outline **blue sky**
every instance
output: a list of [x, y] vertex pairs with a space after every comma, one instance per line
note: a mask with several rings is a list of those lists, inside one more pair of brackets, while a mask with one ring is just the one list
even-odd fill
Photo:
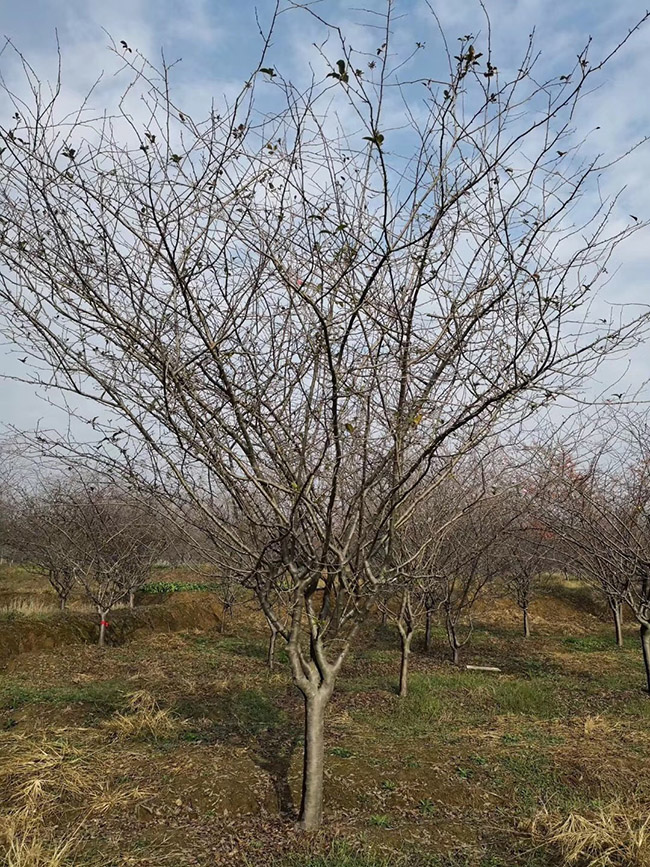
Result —
[[[168, 61], [182, 59], [173, 74], [180, 93], [199, 115], [208, 111], [210, 101], [237, 91], [256, 66], [260, 43], [255, 17], [256, 7], [263, 23], [275, 5], [269, 0], [186, 0], [182, 3], [159, 0], [30, 0], [4, 8], [3, 33], [15, 43], [43, 78], [52, 77], [56, 68], [56, 30], [60, 40], [66, 98], [74, 105], [104, 69], [103, 96], [120, 86], [113, 76], [117, 61], [108, 50], [109, 34], [156, 60], [162, 49]], [[540, 69], [558, 73], [572, 64], [589, 35], [593, 37], [592, 59], [597, 59], [644, 14], [647, 0], [484, 0], [491, 20], [494, 57], [500, 69], [516, 68], [533, 28], [541, 54]], [[586, 127], [601, 126], [597, 147], [610, 154], [624, 151], [631, 141], [650, 132], [650, 100], [646, 97], [650, 75], [650, 21], [602, 77], [599, 88], [589, 96], [577, 121]], [[298, 81], [313, 69], [319, 75], [327, 71], [326, 63], [313, 46], [325, 33], [305, 11], [293, 10], [281, 16], [267, 63], [280, 69], [286, 77]], [[426, 44], [412, 64], [413, 75], [437, 75], [443, 68], [442, 46], [423, 0], [394, 0], [394, 46], [407, 53], [418, 41]], [[385, 9], [383, 0], [367, 0], [357, 5], [340, 0], [322, 0], [312, 5], [318, 14], [342, 26], [353, 47], [370, 52], [383, 41], [370, 13]], [[611, 301], [647, 303], [650, 299], [646, 281], [650, 263], [650, 238], [648, 232], [638, 233], [619, 255], [620, 270], [608, 290]], [[0, 379], [0, 422], [30, 429], [41, 419], [49, 423], [58, 416], [30, 387]], [[623, 211], [650, 218], [650, 148], [643, 148], [614, 171], [612, 186], [628, 186], [620, 203]], [[462, 33], [486, 34], [485, 17], [476, 0], [430, 0], [452, 45]], [[610, 364], [603, 375], [612, 381], [623, 375], [623, 385], [631, 391], [650, 375], [647, 347], [633, 354], [625, 363]], [[10, 348], [0, 346], [0, 373], [14, 373], [20, 368]], [[6, 53], [0, 60], [0, 72], [11, 82], [17, 69]]]

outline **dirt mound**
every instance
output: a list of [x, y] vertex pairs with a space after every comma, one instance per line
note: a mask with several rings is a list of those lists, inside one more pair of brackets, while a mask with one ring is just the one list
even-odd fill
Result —
[[[223, 608], [216, 596], [208, 593], [188, 593], [177, 593], [167, 601], [133, 609], [118, 609], [109, 616], [110, 627], [107, 631], [107, 644], [116, 645], [148, 633], [157, 632], [173, 632], [185, 629], [212, 629], [222, 622]], [[11, 658], [21, 653], [45, 650], [64, 644], [94, 643], [98, 640], [99, 626], [97, 615], [60, 612], [41, 619], [20, 617], [3, 622], [0, 626], [0, 666], [4, 666]]]

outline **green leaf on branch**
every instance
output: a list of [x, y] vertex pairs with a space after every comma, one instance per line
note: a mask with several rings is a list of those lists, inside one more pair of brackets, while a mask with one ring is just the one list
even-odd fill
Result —
[[370, 142], [376, 145], [380, 150], [384, 140], [384, 136], [379, 131], [375, 131], [373, 135], [365, 137], [362, 139]]
[[338, 60], [337, 65], [338, 71], [333, 71], [326, 76], [328, 77], [332, 77], [344, 83], [349, 83], [349, 77], [346, 66], [345, 60]]

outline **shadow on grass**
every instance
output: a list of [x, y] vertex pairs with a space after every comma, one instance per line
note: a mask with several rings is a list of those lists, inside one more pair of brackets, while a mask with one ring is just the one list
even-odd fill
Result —
[[302, 728], [298, 721], [281, 706], [280, 702], [289, 696], [286, 690], [266, 693], [259, 689], [248, 689], [240, 691], [232, 690], [224, 694], [197, 701], [194, 696], [176, 703], [179, 714], [211, 720], [213, 726], [208, 730], [195, 731], [189, 730], [186, 734], [186, 739], [221, 743], [247, 747], [254, 762], [269, 775], [276, 794], [280, 813], [291, 817], [295, 816], [296, 810], [289, 784], [289, 771], [295, 750], [302, 741]]
[[258, 735], [256, 748], [252, 752], [253, 761], [269, 775], [277, 797], [279, 813], [289, 818], [297, 818], [297, 810], [289, 783], [289, 773], [294, 753], [303, 740], [301, 727], [288, 723], [277, 730], [264, 732]]

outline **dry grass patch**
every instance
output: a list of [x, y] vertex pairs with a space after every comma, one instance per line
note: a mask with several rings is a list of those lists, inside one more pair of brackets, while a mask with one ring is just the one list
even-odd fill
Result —
[[60, 613], [61, 609], [54, 601], [50, 602], [26, 598], [14, 598], [4, 603], [0, 608], [0, 616], [10, 619], [15, 616], [28, 617], [35, 617], [52, 616]]
[[3, 757], [0, 766], [0, 789], [11, 797], [14, 806], [21, 807], [35, 802], [37, 794], [40, 809], [56, 804], [64, 795], [75, 797], [84, 795], [93, 788], [96, 772], [89, 762], [88, 753], [74, 746], [64, 738], [52, 741], [35, 740], [25, 737], [15, 737], [3, 743]]
[[[6, 867], [58, 867], [76, 863], [75, 857], [89, 821], [117, 809], [131, 808], [149, 798], [151, 793], [136, 786], [111, 786], [104, 774], [98, 773], [98, 766], [103, 766], [108, 756], [100, 753], [95, 742], [92, 750], [79, 748], [63, 736], [52, 741], [16, 737], [1, 743], [0, 788], [5, 796], [6, 813], [0, 814], [0, 863]], [[76, 817], [64, 831], [59, 826], [61, 814], [71, 809]]]
[[74, 863], [72, 859], [79, 845], [79, 827], [68, 834], [64, 840], [57, 840], [37, 817], [14, 814], [0, 818], [0, 849], [3, 859], [2, 863], [8, 867], [63, 867], [63, 865]]
[[187, 725], [187, 721], [179, 718], [167, 709], [161, 709], [153, 696], [147, 690], [140, 690], [128, 696], [128, 713], [117, 713], [104, 723], [104, 728], [118, 739], [127, 739], [150, 738], [157, 740], [166, 740], [177, 736]]
[[639, 802], [615, 801], [584, 814], [573, 812], [564, 818], [545, 811], [539, 812], [533, 821], [531, 831], [534, 839], [559, 851], [565, 865], [575, 865], [579, 867], [650, 867], [650, 806]]

